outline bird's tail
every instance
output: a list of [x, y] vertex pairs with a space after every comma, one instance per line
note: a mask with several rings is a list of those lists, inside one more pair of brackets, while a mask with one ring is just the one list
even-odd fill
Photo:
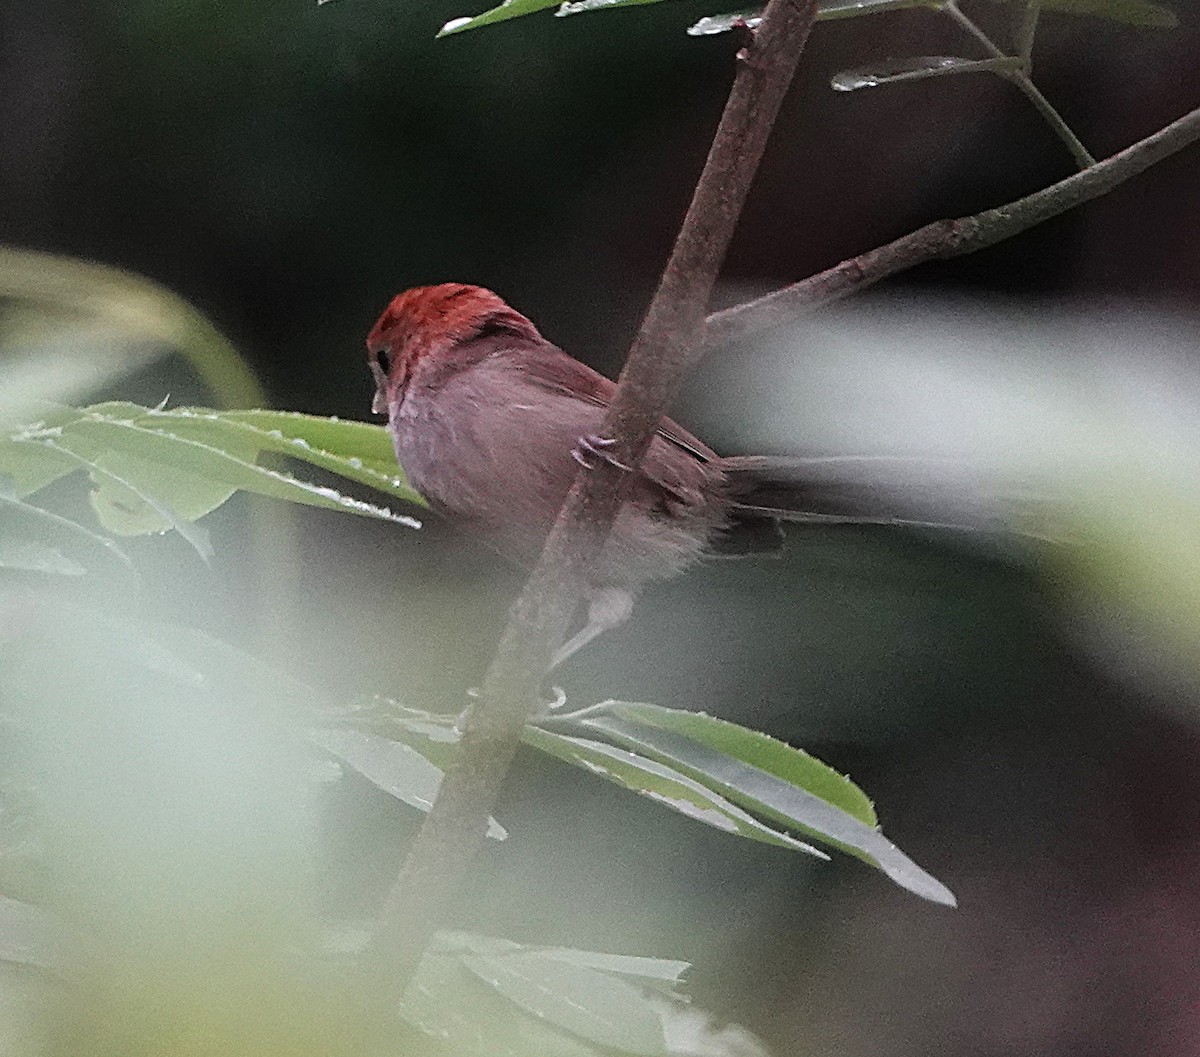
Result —
[[1013, 489], [999, 489], [977, 469], [960, 460], [896, 456], [839, 456], [815, 457], [736, 456], [721, 460], [736, 521], [781, 520], [813, 524], [902, 525], [945, 529], [1026, 532], [1015, 523], [1022, 506]]

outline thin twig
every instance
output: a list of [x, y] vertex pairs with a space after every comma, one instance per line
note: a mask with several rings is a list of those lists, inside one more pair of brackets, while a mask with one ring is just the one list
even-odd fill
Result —
[[1014, 36], [1014, 45], [1028, 72], [1032, 72], [1032, 55], [1041, 6], [1041, 0], [1024, 0], [1017, 14]]
[[[382, 922], [363, 966], [368, 986], [380, 1004], [394, 1001], [402, 992], [449, 903], [458, 895], [468, 868], [484, 838], [487, 822], [516, 752], [524, 724], [536, 705], [539, 684], [564, 637], [580, 598], [580, 571], [600, 550], [620, 506], [626, 476], [603, 461], [593, 470], [581, 473], [550, 534], [542, 557], [515, 606], [449, 772], [388, 898]], [[816, 0], [770, 0], [761, 25], [738, 55], [738, 72], [691, 204], [659, 286], [631, 351], [603, 430], [617, 441], [612, 453], [621, 464], [637, 465], [690, 366], [700, 357], [706, 305], [768, 137], [815, 18]]]
[[709, 316], [706, 342], [709, 348], [797, 320], [822, 306], [837, 301], [886, 278], [930, 260], [953, 258], [987, 248], [1113, 190], [1117, 186], [1200, 139], [1200, 107], [1152, 135], [1084, 171], [1016, 201], [974, 215], [931, 223], [897, 240], [765, 296]]
[[[1022, 68], [1014, 71], [1001, 70], [997, 72], [1018, 87], [1029, 99], [1062, 142], [1067, 146], [1080, 169], [1085, 169], [1095, 164], [1095, 159], [1074, 132], [1032, 80], [1029, 71], [1033, 38], [1033, 26], [1028, 29], [1028, 51], [1022, 41]], [[955, 0], [951, 0], [941, 9], [962, 28], [981, 44], [992, 58], [1007, 57], [1005, 52], [972, 20], [959, 9]], [[1037, 11], [1035, 6], [1034, 13], [1034, 26]]]

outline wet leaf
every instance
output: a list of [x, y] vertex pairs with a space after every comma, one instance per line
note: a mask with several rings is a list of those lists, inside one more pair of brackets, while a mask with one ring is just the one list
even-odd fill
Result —
[[[906, 856], [874, 827], [804, 787], [761, 766], [778, 766], [768, 754], [758, 752], [751, 741], [725, 741], [715, 736], [702, 741], [677, 732], [664, 722], [657, 707], [608, 701], [578, 714], [578, 725], [644, 757], [656, 760], [758, 817], [830, 844], [879, 868], [897, 884], [930, 901], [953, 906], [956, 900], [948, 888]], [[713, 745], [749, 756], [743, 759]], [[816, 787], [829, 795], [823, 778]], [[753, 750], [746, 754], [740, 746], [747, 745]]]
[[1020, 59], [1007, 57], [981, 60], [971, 60], [954, 56], [921, 56], [908, 58], [886, 60], [844, 71], [834, 76], [830, 83], [835, 90], [847, 92], [887, 84], [967, 73], [989, 72], [998, 73], [1020, 69], [1022, 64]]
[[[377, 787], [407, 804], [425, 812], [429, 811], [440, 787], [444, 772], [409, 745], [360, 731], [341, 728], [321, 728], [312, 732], [309, 737], [318, 747], [343, 761]], [[508, 835], [499, 823], [490, 818], [487, 835], [501, 841]]]
[[659, 761], [597, 740], [552, 732], [533, 724], [527, 724], [523, 737], [527, 744], [667, 806], [685, 816], [730, 833], [826, 858], [818, 849], [767, 826], [711, 789]]

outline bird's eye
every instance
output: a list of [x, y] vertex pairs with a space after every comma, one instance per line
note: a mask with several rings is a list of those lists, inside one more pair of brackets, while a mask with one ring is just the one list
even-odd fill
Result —
[[375, 360], [378, 367], [385, 377], [390, 373], [390, 357], [388, 349], [381, 349], [375, 352]]

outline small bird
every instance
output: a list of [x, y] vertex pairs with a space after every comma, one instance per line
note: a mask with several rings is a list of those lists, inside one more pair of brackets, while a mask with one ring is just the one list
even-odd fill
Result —
[[[393, 298], [367, 337], [368, 362], [377, 386], [371, 410], [387, 415], [397, 457], [409, 480], [437, 513], [524, 569], [532, 568], [580, 467], [607, 458], [611, 440], [597, 435], [617, 386], [542, 337], [535, 325], [493, 292], [471, 284], [445, 283], [407, 290]], [[901, 519], [869, 514], [887, 505], [877, 486], [846, 470], [855, 459], [752, 456], [723, 457], [666, 416], [639, 467], [631, 469], [626, 498], [600, 555], [585, 573], [586, 617], [582, 627], [557, 651], [555, 667], [600, 634], [629, 618], [637, 592], [648, 582], [671, 578], [707, 555], [734, 556], [777, 551], [783, 543], [779, 520], [895, 523]]]

